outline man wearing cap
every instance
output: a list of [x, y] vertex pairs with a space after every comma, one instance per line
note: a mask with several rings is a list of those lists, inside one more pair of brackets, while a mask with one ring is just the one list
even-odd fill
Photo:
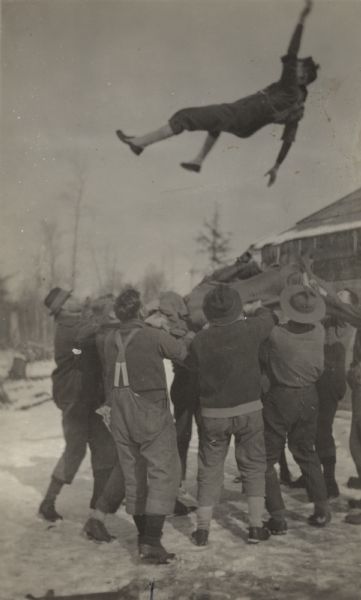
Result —
[[219, 500], [224, 476], [224, 464], [232, 434], [235, 438], [235, 455], [247, 498], [249, 517], [249, 543], [255, 543], [268, 539], [270, 533], [263, 527], [262, 520], [264, 506], [266, 461], [261, 397], [261, 375], [259, 361], [260, 344], [268, 337], [274, 325], [272, 312], [258, 307], [253, 317], [246, 318], [238, 291], [224, 284], [216, 286], [205, 295], [203, 309], [210, 326], [199, 332], [192, 341], [186, 363], [191, 370], [198, 372], [200, 396], [200, 441], [198, 463], [198, 495], [197, 528], [192, 535], [192, 541], [198, 546], [207, 545], [213, 508]]
[[[322, 467], [329, 499], [339, 497], [339, 490], [335, 475], [336, 461], [336, 447], [333, 435], [333, 423], [339, 403], [346, 393], [346, 357], [355, 331], [352, 325], [347, 322], [341, 316], [330, 314], [323, 321], [325, 332], [324, 361], [324, 371], [317, 384], [319, 402], [316, 441], [316, 448]], [[358, 298], [351, 290], [343, 289], [333, 295], [345, 305], [356, 307], [358, 303]], [[291, 487], [301, 488], [305, 486], [304, 476], [302, 474], [297, 480], [291, 483]]]
[[78, 344], [78, 333], [84, 322], [81, 302], [69, 292], [57, 287], [50, 291], [44, 302], [55, 320], [55, 335], [54, 346], [56, 367], [52, 375], [54, 400], [57, 406], [62, 412], [62, 423], [65, 441], [65, 449], [54, 470], [45, 496], [39, 507], [39, 514], [47, 520], [53, 522], [62, 518], [55, 508], [55, 502], [64, 484], [70, 484], [75, 476], [86, 453], [87, 444], [91, 452], [91, 461], [94, 479], [93, 490], [90, 506], [94, 510], [97, 499], [109, 477], [116, 460], [116, 453], [114, 443], [100, 416], [95, 412], [104, 401], [104, 396], [101, 369], [94, 340], [84, 337], [82, 344]]
[[284, 534], [287, 530], [287, 523], [285, 519], [285, 508], [281, 494], [280, 485], [274, 466], [279, 460], [287, 438], [289, 448], [305, 477], [306, 489], [315, 506], [314, 513], [308, 519], [309, 524], [318, 527], [324, 527], [331, 519], [325, 483], [315, 445], [318, 403], [316, 384], [324, 369], [324, 329], [320, 321], [325, 317], [325, 303], [317, 292], [301, 285], [292, 285], [284, 289], [280, 297], [281, 310], [289, 322], [274, 328], [267, 344], [267, 358], [271, 387], [265, 399], [263, 409], [267, 458], [266, 487], [266, 505], [270, 518], [266, 525], [273, 534]]

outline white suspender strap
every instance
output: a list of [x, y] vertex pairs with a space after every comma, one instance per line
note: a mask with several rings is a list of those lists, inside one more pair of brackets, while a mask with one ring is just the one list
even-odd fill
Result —
[[121, 362], [117, 362], [115, 363], [114, 380], [114, 387], [119, 387], [120, 379]]
[[[130, 342], [136, 334], [140, 329], [136, 328], [131, 331], [123, 344], [121, 333], [118, 329], [115, 333], [115, 341], [118, 351], [118, 353], [115, 365], [114, 376], [114, 387], [129, 387], [129, 380], [128, 373], [125, 356], [125, 351]], [[122, 377], [122, 386], [120, 380], [120, 374]]]
[[123, 386], [128, 388], [129, 384], [128, 372], [127, 369], [126, 362], [122, 362], [121, 365], [122, 376], [123, 382]]

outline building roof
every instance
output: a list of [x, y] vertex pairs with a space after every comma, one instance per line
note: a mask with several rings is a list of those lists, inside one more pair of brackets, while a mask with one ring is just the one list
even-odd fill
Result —
[[253, 247], [259, 250], [267, 245], [279, 245], [287, 241], [309, 237], [314, 237], [324, 235], [335, 232], [361, 228], [361, 187], [350, 194], [340, 199], [297, 222], [292, 228], [278, 234], [270, 236], [255, 243]]

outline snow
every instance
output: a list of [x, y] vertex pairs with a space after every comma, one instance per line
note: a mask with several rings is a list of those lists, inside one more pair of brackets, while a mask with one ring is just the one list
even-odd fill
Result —
[[[168, 518], [165, 529], [164, 545], [178, 555], [173, 564], [158, 567], [140, 564], [137, 557], [135, 527], [123, 507], [107, 520], [108, 530], [118, 538], [111, 544], [95, 544], [84, 537], [82, 527], [87, 517], [92, 485], [89, 458], [85, 460], [73, 484], [63, 489], [56, 506], [65, 519], [54, 526], [37, 518], [37, 510], [55, 463], [63, 448], [60, 413], [51, 401], [27, 410], [18, 410], [24, 403], [28, 405], [40, 398], [34, 394], [50, 394], [50, 381], [48, 377], [24, 382], [6, 382], [6, 389], [12, 401], [11, 406], [0, 411], [1, 566], [0, 600], [21, 600], [28, 592], [40, 597], [49, 589], [54, 589], [58, 595], [122, 589], [129, 584], [119, 598], [150, 599], [149, 582], [155, 580], [154, 600], [305, 600], [310, 599], [355, 600], [360, 597], [361, 547], [361, 527], [344, 524], [348, 498], [360, 495], [344, 487], [348, 477], [356, 473], [347, 448], [351, 414], [347, 411], [338, 411], [335, 424], [338, 458], [337, 473], [342, 495], [333, 504], [333, 520], [327, 528], [319, 530], [307, 526], [306, 519], [312, 510], [303, 490], [283, 490], [288, 511], [289, 533], [285, 536], [276, 536], [257, 546], [247, 545], [246, 502], [239, 485], [232, 481], [237, 472], [231, 448], [226, 462], [224, 490], [221, 501], [215, 512], [208, 547], [202, 548], [193, 547], [189, 539], [195, 523], [195, 515]], [[197, 440], [194, 435], [191, 445], [187, 486], [190, 493], [196, 495], [196, 474]], [[52, 367], [51, 362], [31, 367], [36, 374], [49, 375]], [[297, 467], [290, 461], [294, 476], [298, 476]]]
[[356, 220], [343, 223], [327, 224], [327, 223], [314, 227], [302, 229], [293, 228], [273, 236], [265, 238], [255, 243], [253, 247], [258, 250], [267, 245], [279, 245], [285, 242], [310, 237], [315, 237], [332, 233], [357, 229], [361, 229], [361, 220]]

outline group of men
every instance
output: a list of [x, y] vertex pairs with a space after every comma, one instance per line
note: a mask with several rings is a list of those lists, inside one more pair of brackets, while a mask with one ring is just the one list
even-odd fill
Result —
[[[186, 462], [194, 414], [197, 422], [199, 438], [197, 526], [190, 539], [198, 546], [207, 545], [214, 506], [218, 503], [223, 485], [224, 465], [232, 436], [235, 444], [235, 456], [248, 506], [248, 543], [258, 543], [288, 531], [279, 479], [275, 466], [280, 461], [286, 444], [300, 468], [310, 501], [314, 502], [314, 511], [307, 521], [312, 526], [325, 527], [331, 519], [329, 499], [339, 495], [335, 475], [335, 447], [332, 435], [332, 424], [338, 401], [343, 395], [346, 375], [345, 341], [336, 330], [346, 324], [325, 321], [325, 303], [318, 291], [306, 285], [289, 285], [281, 292], [278, 315], [257, 302], [243, 306], [239, 293], [229, 285], [217, 284], [207, 293], [203, 301], [203, 311], [208, 323], [198, 332], [191, 331], [184, 304], [176, 294], [169, 293], [167, 301], [173, 310], [146, 314], [137, 289], [127, 288], [115, 299], [110, 295], [84, 307], [70, 292], [54, 287], [44, 301], [55, 320], [55, 370], [53, 374], [53, 397], [62, 414], [65, 449], [53, 472], [49, 486], [39, 509], [40, 516], [52, 522], [62, 518], [55, 508], [55, 501], [63, 486], [72, 482], [89, 446], [94, 481], [90, 515], [83, 529], [89, 537], [100, 542], [112, 540], [104, 522], [107, 514], [116, 512], [125, 499], [127, 513], [132, 514], [138, 534], [139, 557], [155, 563], [168, 563], [174, 556], [160, 543], [166, 515], [185, 514], [192, 508], [180, 501], [179, 491], [186, 476]], [[353, 390], [354, 414], [354, 459], [360, 452], [361, 377], [359, 372], [361, 339], [357, 333], [354, 360], [349, 380]], [[163, 359], [172, 360], [174, 367], [174, 379], [171, 387], [174, 415], [170, 409]], [[360, 513], [351, 512], [346, 519], [351, 523], [361, 523]], [[269, 514], [268, 521], [262, 521], [265, 507]], [[266, 376], [269, 390], [262, 384]], [[358, 508], [356, 500], [351, 510]]]

